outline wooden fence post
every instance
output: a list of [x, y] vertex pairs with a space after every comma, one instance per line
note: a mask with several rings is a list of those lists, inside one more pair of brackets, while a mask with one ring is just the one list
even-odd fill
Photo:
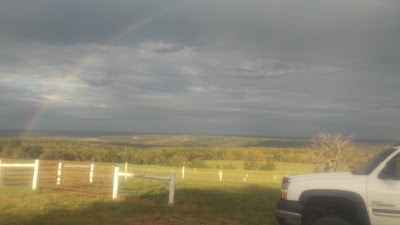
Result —
[[57, 179], [57, 183], [55, 184], [59, 185], [61, 184], [63, 168], [63, 164], [64, 163], [60, 162], [58, 164]]
[[32, 190], [36, 190], [38, 185], [38, 181], [39, 165], [39, 161], [37, 158], [35, 161], [34, 173], [33, 175], [32, 186]]
[[113, 193], [112, 198], [115, 199], [117, 198], [118, 192], [119, 175], [118, 172], [119, 174], [119, 167], [115, 167], [114, 170], [114, 174], [113, 189]]
[[128, 165], [127, 161], [126, 163], [125, 161], [125, 182], [127, 179]]
[[89, 182], [92, 183], [93, 183], [94, 171], [94, 166], [93, 162], [90, 166], [90, 167]]
[[0, 185], [3, 185], [3, 177], [4, 179], [3, 168], [1, 167], [2, 163], [0, 158]]
[[222, 181], [222, 170], [220, 170], [219, 173], [219, 181]]
[[185, 166], [183, 166], [182, 169], [182, 179], [184, 179], [185, 175]]
[[173, 207], [174, 203], [174, 197], [176, 185], [176, 173], [172, 173], [174, 174], [171, 174], [170, 179], [170, 185], [169, 196], [168, 205], [171, 207]]

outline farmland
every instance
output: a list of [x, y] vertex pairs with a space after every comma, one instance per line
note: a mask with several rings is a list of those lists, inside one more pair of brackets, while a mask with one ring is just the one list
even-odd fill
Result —
[[[25, 159], [66, 160], [104, 162], [116, 163], [120, 168], [124, 168], [124, 162], [129, 162], [128, 170], [133, 173], [162, 176], [176, 172], [177, 178], [174, 207], [168, 207], [168, 183], [163, 181], [138, 179], [120, 179], [120, 188], [118, 200], [92, 198], [73, 195], [69, 193], [42, 188], [33, 192], [29, 186], [0, 186], [0, 224], [165, 224], [260, 224], [275, 225], [274, 212], [275, 203], [279, 196], [280, 181], [284, 175], [307, 173], [314, 172], [315, 164], [309, 160], [306, 145], [306, 140], [239, 137], [233, 137], [153, 135], [136, 136], [76, 137], [40, 137], [20, 139], [10, 138], [0, 139], [0, 147], [2, 158]], [[347, 157], [359, 156], [360, 162], [366, 159], [377, 150], [384, 147], [387, 143], [355, 143], [355, 149]], [[273, 167], [269, 168], [261, 167], [266, 163], [272, 163]], [[182, 165], [186, 165], [185, 176], [182, 176]], [[255, 167], [248, 168], [249, 163]]]
[[[1, 212], [0, 219], [0, 224], [271, 224], [276, 224], [273, 215], [274, 205], [279, 196], [279, 185], [281, 177], [275, 180], [275, 174], [306, 172], [313, 168], [312, 165], [295, 164], [291, 165], [278, 163], [276, 171], [246, 171], [242, 169], [224, 170], [224, 175], [221, 182], [218, 178], [218, 170], [209, 168], [195, 170], [188, 170], [184, 179], [179, 175], [180, 168], [174, 168], [159, 166], [146, 166], [130, 165], [129, 170], [144, 174], [165, 174], [171, 171], [178, 173], [175, 206], [171, 208], [167, 206], [168, 184], [164, 182], [152, 180], [132, 179], [125, 182], [121, 182], [122, 196], [118, 201], [75, 196], [60, 192], [45, 189], [34, 192], [27, 187], [14, 187], [4, 186], [0, 188], [0, 208]], [[215, 165], [219, 163], [228, 163], [240, 165], [240, 162], [230, 161], [219, 162], [210, 160], [209, 165]], [[248, 179], [243, 181], [244, 176]]]

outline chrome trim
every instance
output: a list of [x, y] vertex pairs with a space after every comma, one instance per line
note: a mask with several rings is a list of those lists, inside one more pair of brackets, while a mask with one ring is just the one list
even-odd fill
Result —
[[400, 210], [394, 210], [378, 209], [372, 209], [372, 211], [375, 216], [379, 216], [394, 217], [400, 217]]

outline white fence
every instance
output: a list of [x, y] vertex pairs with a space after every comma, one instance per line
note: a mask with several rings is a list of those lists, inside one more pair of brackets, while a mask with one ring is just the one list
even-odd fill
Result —
[[[85, 180], [90, 184], [94, 183], [95, 167], [95, 163], [79, 162], [80, 163], [74, 162], [74, 164], [68, 164], [65, 162], [61, 162], [53, 161], [50, 165], [42, 166], [46, 167], [46, 171], [50, 171], [49, 167], [53, 167], [52, 172], [56, 173], [49, 177], [53, 176], [49, 182], [48, 174], [39, 173], [40, 164], [40, 160], [35, 160], [34, 163], [2, 163], [0, 158], [0, 185], [2, 185], [5, 174], [3, 170], [5, 168], [30, 168], [33, 170], [32, 181], [32, 190], [38, 190], [38, 182], [41, 178], [40, 176], [48, 176], [41, 179], [46, 179], [47, 184], [52, 183], [57, 186], [61, 186], [64, 178], [64, 170], [67, 168], [84, 168], [88, 169], [87, 177]], [[176, 173], [173, 173], [169, 176], [153, 176], [128, 173], [127, 169], [129, 164], [125, 163], [125, 172], [119, 172], [119, 167], [114, 167], [114, 171], [112, 181], [112, 198], [115, 199], [118, 197], [119, 179], [120, 177], [124, 177], [126, 181], [129, 178], [134, 178], [153, 179], [160, 180], [169, 181], [170, 184], [168, 206], [174, 206], [174, 201], [176, 182]], [[45, 161], [46, 164], [52, 161]]]
[[[124, 172], [118, 172], [120, 168], [116, 167], [115, 169], [115, 173], [119, 175], [113, 177], [118, 179], [119, 176], [127, 178], [136, 178], [151, 179], [169, 181], [170, 185], [169, 192], [169, 196], [168, 205], [173, 207], [174, 203], [174, 199], [176, 184], [176, 173], [173, 173], [169, 176], [164, 176], [166, 177], [160, 176], [156, 176], [142, 175]], [[113, 196], [113, 198], [117, 198], [117, 192], [114, 192], [118, 190], [118, 186], [114, 186]], [[116, 180], [115, 182], [114, 180], [114, 185], [118, 185], [118, 180]]]
[[0, 184], [3, 184], [4, 175], [3, 168], [31, 168], [33, 169], [32, 186], [32, 190], [36, 190], [37, 188], [38, 180], [39, 164], [39, 160], [35, 160], [35, 162], [31, 164], [13, 163], [2, 163], [1, 158], [0, 160]]
[[95, 164], [93, 163], [89, 164], [91, 165], [79, 164], [67, 164], [62, 162], [58, 162], [57, 177], [57, 185], [60, 185], [61, 183], [63, 172], [64, 168], [85, 168], [89, 169], [89, 174], [88, 179], [90, 183], [93, 183], [94, 177], [94, 172]]
[[[215, 177], [215, 179], [219, 181], [223, 181], [223, 179], [231, 181], [233, 180], [236, 181], [241, 181], [247, 182], [249, 177], [249, 172], [248, 172], [244, 174], [240, 174], [238, 173], [234, 175], [231, 174], [233, 173], [226, 173], [222, 171], [224, 170], [218, 169], [220, 170], [215, 170], [215, 174], [207, 172], [208, 173], [201, 173], [203, 176], [206, 175], [209, 177]], [[280, 182], [283, 177], [287, 177], [289, 175], [285, 174], [268, 174], [272, 177], [264, 177], [265, 181], [269, 180], [270, 182], [271, 180]], [[193, 171], [192, 172], [188, 172], [185, 168], [185, 166], [183, 166], [181, 172], [181, 179], [185, 179], [186, 174], [192, 175], [192, 180], [194, 174], [197, 174], [197, 169], [193, 169]], [[225, 174], [229, 174], [226, 177]], [[259, 175], [255, 175], [259, 177], [261, 176]], [[224, 179], [227, 177], [229, 179]], [[198, 177], [195, 178], [198, 179]]]

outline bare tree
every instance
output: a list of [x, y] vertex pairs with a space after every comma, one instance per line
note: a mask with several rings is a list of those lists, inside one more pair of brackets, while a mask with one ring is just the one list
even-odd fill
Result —
[[340, 133], [335, 133], [331, 134], [329, 133], [321, 132], [316, 136], [311, 138], [308, 148], [310, 151], [311, 155], [314, 159], [322, 168], [318, 169], [326, 172], [335, 171], [338, 169], [346, 167], [346, 163], [342, 161], [342, 157], [343, 153], [351, 149], [352, 145], [353, 137], [349, 136], [345, 137]]

